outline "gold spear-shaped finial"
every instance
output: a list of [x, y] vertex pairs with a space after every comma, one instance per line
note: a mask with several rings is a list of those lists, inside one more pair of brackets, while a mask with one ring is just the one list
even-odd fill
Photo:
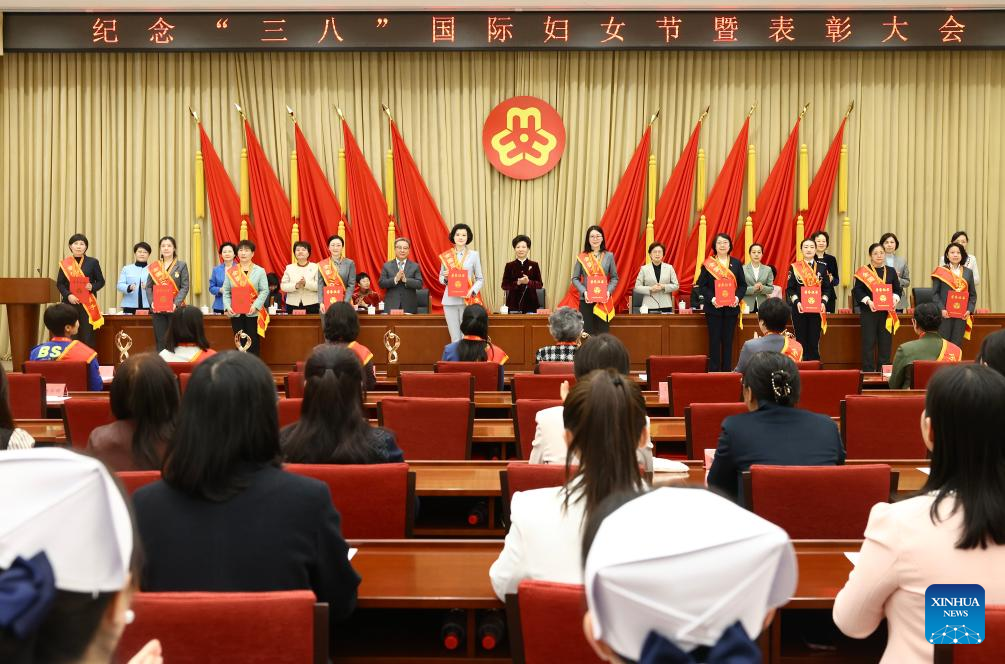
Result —
[[799, 117], [801, 119], [803, 119], [810, 105], [810, 102], [806, 102], [804, 106], [802, 108], [800, 112]]
[[297, 121], [293, 110], [287, 103], [286, 108], [287, 112], [292, 122], [296, 123]]
[[752, 116], [753, 112], [754, 113], [758, 106], [758, 102], [756, 100], [751, 106], [751, 107], [748, 113], [748, 117]]
[[698, 121], [699, 123], [704, 121], [708, 114], [710, 109], [710, 104], [706, 106], [706, 107], [700, 116]]
[[661, 113], [661, 108], [659, 108], [651, 117], [648, 124], [651, 127], [653, 124], [659, 117]]
[[388, 106], [387, 105], [382, 103], [381, 106], [382, 111], [386, 114], [389, 120], [389, 121], [393, 121], [393, 119]]
[[197, 114], [192, 108], [189, 104], [188, 109], [188, 110], [190, 114], [196, 123], [199, 124], [200, 120]]
[[246, 115], [242, 108], [239, 104], [235, 102], [233, 105], [235, 109], [240, 115], [242, 119], [243, 120], [247, 120]]
[[855, 101], [853, 99], [849, 104], [849, 105], [845, 114], [845, 117], [847, 117], [851, 114], [854, 109], [855, 105]]
[[337, 114], [341, 120], [345, 121], [344, 115], [342, 109], [337, 105], [334, 106]]

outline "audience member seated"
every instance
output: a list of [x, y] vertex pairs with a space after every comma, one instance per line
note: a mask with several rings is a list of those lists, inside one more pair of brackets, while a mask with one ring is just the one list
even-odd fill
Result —
[[35, 361], [82, 361], [88, 364], [88, 391], [103, 391], [103, 382], [100, 374], [96, 351], [80, 341], [70, 338], [78, 332], [80, 325], [77, 309], [72, 305], [64, 302], [48, 307], [43, 316], [43, 322], [50, 335], [51, 339], [36, 346], [31, 350], [29, 359]]
[[978, 362], [991, 367], [1000, 373], [1005, 374], [1005, 330], [999, 330], [986, 336], [983, 340], [977, 360]]
[[478, 304], [473, 304], [465, 307], [462, 313], [460, 328], [463, 335], [461, 340], [446, 345], [441, 356], [441, 361], [489, 361], [504, 365], [509, 359], [507, 354], [500, 348], [489, 341], [489, 321], [488, 314], [484, 307]]
[[[578, 381], [591, 372], [600, 369], [611, 369], [624, 376], [628, 377], [630, 369], [630, 361], [627, 349], [617, 337], [606, 333], [592, 336], [584, 342], [574, 358], [574, 375]], [[536, 415], [536, 428], [529, 463], [542, 464], [565, 464], [569, 451], [563, 420], [563, 407], [559, 406], [541, 410]], [[652, 443], [649, 437], [648, 428], [650, 423], [647, 416], [645, 448], [639, 453], [641, 463], [647, 471], [652, 469]], [[563, 383], [560, 395], [564, 401], [569, 391], [568, 385]]]
[[795, 362], [801, 361], [803, 356], [803, 347], [793, 336], [785, 330], [791, 316], [791, 309], [782, 299], [772, 297], [764, 300], [757, 311], [758, 325], [762, 335], [744, 342], [734, 372], [743, 373], [751, 357], [758, 352], [771, 352], [780, 353], [789, 357]]
[[9, 385], [6, 372], [0, 364], [0, 451], [32, 448], [35, 442], [32, 436], [22, 429], [16, 428], [10, 407], [9, 394]]
[[922, 637], [925, 633], [926, 589], [931, 584], [981, 584], [985, 592], [984, 605], [1005, 605], [1005, 500], [1005, 444], [1002, 433], [1005, 429], [1005, 377], [984, 365], [968, 364], [941, 368], [928, 384], [921, 430], [926, 446], [932, 451], [930, 476], [917, 496], [891, 504], [878, 502], [872, 509], [858, 561], [835, 601], [832, 618], [840, 630], [852, 638], [866, 638], [886, 619], [889, 636], [881, 664], [932, 663], [934, 647]]
[[365, 379], [364, 388], [369, 390], [376, 387], [376, 372], [373, 360], [373, 354], [368, 348], [357, 341], [360, 330], [360, 326], [358, 316], [352, 305], [346, 302], [337, 302], [328, 307], [323, 315], [323, 330], [326, 341], [331, 344], [344, 346], [351, 350], [357, 357], [362, 366]]
[[[584, 634], [601, 660], [643, 662], [647, 664], [697, 662], [762, 663], [762, 655], [753, 640], [770, 623], [776, 608], [787, 603], [797, 585], [797, 562], [788, 536], [781, 528], [706, 490], [686, 488], [663, 488], [638, 496], [623, 493], [611, 496], [586, 520], [582, 549], [588, 611], [583, 621]], [[673, 527], [654, 527], [673, 514]]]
[[962, 350], [954, 344], [942, 338], [938, 331], [942, 321], [942, 316], [938, 306], [930, 301], [917, 306], [914, 311], [912, 321], [913, 328], [919, 339], [902, 344], [898, 347], [893, 360], [892, 371], [889, 381], [889, 387], [895, 389], [910, 387], [911, 383], [908, 379], [908, 369], [917, 360], [936, 360], [950, 362], [959, 362], [962, 358]]
[[[0, 504], [4, 504], [0, 553], [0, 661], [7, 663], [72, 663], [111, 662], [118, 642], [129, 619], [129, 607], [138, 573], [132, 520], [123, 494], [106, 468], [98, 461], [59, 447], [11, 451], [0, 456]], [[145, 645], [129, 664], [160, 664], [162, 652], [157, 639]], [[59, 481], [39, 481], [45, 477], [59, 477]], [[72, 487], [72, 499], [67, 499], [68, 487]]]
[[379, 291], [372, 289], [371, 279], [367, 273], [362, 272], [357, 275], [357, 282], [355, 290], [352, 296], [352, 304], [358, 310], [366, 312], [370, 306], [377, 308], [382, 299], [381, 293]]
[[315, 347], [304, 368], [305, 388], [299, 421], [284, 428], [279, 436], [286, 461], [293, 463], [318, 464], [366, 464], [404, 461], [403, 453], [396, 444], [394, 434], [385, 428], [371, 427], [363, 411], [364, 393], [362, 386], [363, 371], [357, 356], [350, 349], [329, 345], [320, 345]]
[[172, 313], [169, 327], [165, 339], [165, 349], [160, 351], [160, 355], [167, 363], [197, 363], [214, 354], [205, 335], [203, 315], [200, 309], [195, 306], [180, 306]]
[[837, 426], [828, 416], [795, 408], [800, 396], [800, 382], [798, 369], [792, 359], [779, 353], [759, 352], [751, 357], [743, 374], [742, 387], [743, 400], [750, 412], [726, 418], [723, 422], [715, 456], [708, 477], [708, 485], [735, 499], [739, 496], [740, 474], [754, 464], [783, 465], [787, 466], [838, 465], [844, 463], [845, 453]]
[[146, 557], [141, 586], [144, 591], [186, 591], [241, 592], [308, 589], [314, 592], [319, 602], [327, 603], [332, 624], [347, 617], [354, 608], [359, 577], [349, 563], [347, 545], [340, 531], [340, 516], [334, 508], [327, 484], [282, 471], [275, 383], [267, 366], [253, 354], [230, 352], [209, 357], [196, 368], [183, 398], [181, 414], [164, 462], [163, 479], [140, 489], [133, 496], [137, 524]]
[[117, 368], [110, 390], [110, 406], [116, 421], [93, 429], [88, 439], [86, 452], [104, 462], [112, 472], [149, 470], [160, 470], [168, 444], [174, 432], [180, 401], [177, 379], [165, 362], [158, 356], [151, 353], [143, 353], [129, 358]]
[[615, 492], [640, 490], [643, 482], [635, 454], [648, 438], [644, 399], [638, 385], [613, 369], [595, 371], [579, 380], [569, 393], [563, 411], [564, 427], [571, 458], [579, 458], [579, 464], [565, 485], [514, 493], [510, 508], [511, 523], [502, 552], [489, 571], [494, 591], [500, 599], [516, 591], [521, 580], [530, 579], [582, 584], [582, 563], [579, 555], [583, 523], [596, 509], [601, 500]]
[[578, 348], [584, 324], [583, 316], [580, 312], [570, 307], [565, 306], [557, 309], [549, 315], [548, 323], [550, 332], [556, 343], [552, 345], [541, 347], [535, 352], [535, 363], [548, 362], [572, 362]]

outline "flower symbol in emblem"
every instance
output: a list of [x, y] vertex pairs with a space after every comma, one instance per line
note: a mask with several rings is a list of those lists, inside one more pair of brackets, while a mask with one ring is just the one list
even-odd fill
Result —
[[537, 107], [523, 108], [514, 107], [507, 110], [506, 127], [492, 136], [491, 146], [497, 153], [502, 164], [506, 166], [511, 166], [524, 160], [541, 167], [546, 164], [552, 151], [559, 144], [556, 136], [542, 127], [541, 112]]

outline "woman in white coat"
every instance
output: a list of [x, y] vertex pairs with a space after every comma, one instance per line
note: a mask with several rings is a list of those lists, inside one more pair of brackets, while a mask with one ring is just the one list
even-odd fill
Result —
[[659, 311], [665, 313], [673, 313], [673, 301], [672, 294], [679, 289], [678, 279], [672, 264], [662, 262], [665, 252], [665, 246], [658, 242], [654, 242], [648, 246], [650, 261], [641, 267], [634, 286], [634, 293], [643, 296], [641, 306], [646, 308], [650, 311]]

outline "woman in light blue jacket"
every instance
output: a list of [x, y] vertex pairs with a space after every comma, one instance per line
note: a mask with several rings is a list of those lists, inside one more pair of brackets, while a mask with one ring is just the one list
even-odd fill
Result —
[[233, 282], [227, 274], [222, 288], [222, 296], [225, 314], [231, 317], [232, 330], [237, 333], [242, 331], [251, 338], [251, 346], [247, 351], [255, 355], [259, 355], [260, 347], [260, 339], [258, 331], [258, 320], [259, 312], [264, 306], [265, 301], [269, 294], [267, 275], [264, 268], [252, 262], [256, 247], [250, 240], [242, 240], [238, 244], [237, 256], [239, 261], [238, 266], [244, 273], [257, 294], [247, 314], [236, 314], [232, 308], [232, 300]]
[[237, 249], [236, 245], [230, 242], [225, 242], [219, 246], [219, 254], [222, 262], [213, 268], [209, 283], [209, 291], [215, 297], [212, 308], [214, 313], [219, 314], [224, 314], [224, 307], [222, 295], [222, 290], [223, 286], [226, 281], [226, 270], [232, 266], [236, 255]]
[[138, 309], [149, 309], [151, 303], [145, 297], [143, 290], [148, 276], [148, 260], [152, 249], [148, 243], [142, 241], [137, 243], [133, 247], [135, 262], [122, 267], [117, 283], [117, 290], [123, 294], [120, 305], [124, 313], [133, 314]]

